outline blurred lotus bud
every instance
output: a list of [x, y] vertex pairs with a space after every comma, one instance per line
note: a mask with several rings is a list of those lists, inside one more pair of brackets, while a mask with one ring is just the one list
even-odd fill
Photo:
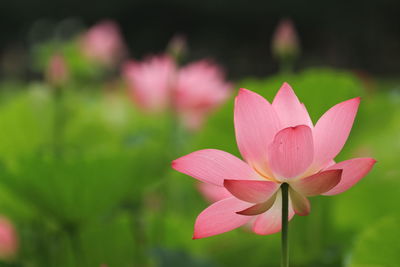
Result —
[[69, 73], [68, 68], [63, 55], [59, 54], [54, 54], [50, 59], [50, 60], [47, 67], [46, 74], [45, 72], [47, 82], [53, 86], [59, 86], [63, 84], [67, 81], [69, 77]]
[[170, 41], [167, 47], [167, 53], [177, 61], [175, 62], [181, 62], [182, 60], [185, 56], [187, 52], [187, 44], [186, 37], [182, 35], [175, 35]]
[[132, 95], [134, 102], [145, 111], [150, 112], [159, 112], [168, 108], [170, 101], [171, 87], [173, 86], [176, 69], [175, 64], [171, 57], [164, 55], [159, 56], [153, 56], [141, 62], [130, 61], [125, 64], [123, 68], [123, 76]]
[[0, 216], [0, 259], [6, 260], [11, 259], [16, 255], [18, 248], [18, 243], [17, 234], [13, 225], [6, 217], [2, 216]]
[[86, 32], [82, 37], [80, 41], [81, 49], [84, 55], [89, 59], [107, 66], [111, 66], [116, 64], [124, 57], [126, 53], [126, 49], [118, 26], [114, 21], [109, 20], [105, 20], [95, 25]]
[[300, 51], [300, 47], [298, 37], [294, 25], [292, 21], [288, 19], [283, 19], [279, 23], [273, 36], [272, 43], [272, 52], [275, 57], [280, 60], [282, 65], [286, 64], [292, 65], [287, 67], [291, 68], [293, 64], [294, 59], [299, 55]]
[[178, 73], [176, 81], [173, 103], [176, 110], [186, 127], [191, 130], [198, 130], [203, 124], [204, 120], [208, 113], [223, 103], [230, 95], [232, 85], [225, 80], [225, 76], [223, 70], [217, 65], [206, 60], [196, 62], [192, 63], [182, 68]]

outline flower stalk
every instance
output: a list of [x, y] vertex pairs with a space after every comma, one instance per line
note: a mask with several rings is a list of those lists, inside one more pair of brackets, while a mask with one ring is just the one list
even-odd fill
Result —
[[288, 196], [289, 186], [286, 182], [281, 185], [282, 197], [282, 219], [281, 246], [281, 266], [284, 267], [288, 267], [289, 265], [288, 243], [288, 221], [289, 223], [288, 216], [288, 200], [289, 202]]
[[53, 89], [54, 116], [53, 131], [53, 142], [54, 154], [56, 158], [60, 158], [63, 153], [64, 130], [66, 122], [66, 117], [67, 113], [64, 101], [64, 89], [62, 85], [58, 86], [55, 86]]

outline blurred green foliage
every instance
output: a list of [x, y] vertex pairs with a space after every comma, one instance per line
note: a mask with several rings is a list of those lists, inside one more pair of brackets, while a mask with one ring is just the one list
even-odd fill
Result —
[[[3, 210], [22, 222], [27, 232], [27, 240], [23, 234], [21, 258], [29, 258], [39, 254], [45, 259], [39, 259], [38, 266], [72, 266], [80, 260], [62, 252], [68, 247], [66, 251], [74, 249], [70, 243], [74, 242], [83, 243], [81, 239], [87, 236], [93, 236], [92, 231], [86, 234], [86, 230], [99, 229], [99, 221], [104, 221], [104, 227], [114, 228], [125, 223], [120, 214], [129, 209], [136, 209], [140, 201], [145, 187], [158, 182], [168, 167], [167, 158], [170, 133], [169, 120], [151, 121], [133, 109], [129, 99], [119, 92], [76, 92], [69, 88], [63, 88], [64, 92], [61, 98], [56, 96], [56, 88], [49, 88], [44, 85], [37, 84], [24, 91], [16, 92], [2, 101], [0, 120], [2, 140], [0, 148], [2, 184], [4, 188], [6, 201], [1, 204]], [[126, 234], [127, 223], [121, 234], [123, 240], [132, 238], [131, 229]], [[39, 248], [40, 244], [44, 246], [39, 253], [31, 248]], [[116, 262], [124, 262], [114, 253]], [[88, 262], [95, 260], [88, 257]], [[68, 240], [72, 238], [79, 241]]]
[[375, 223], [368, 227], [362, 232], [359, 235], [355, 242], [353, 254], [351, 257], [349, 266], [354, 267], [364, 267], [373, 266], [380, 267], [382, 266], [393, 267], [397, 266], [400, 261], [400, 253], [399, 255], [400, 247], [398, 229], [400, 221], [398, 215], [396, 216], [387, 216], [383, 217]]

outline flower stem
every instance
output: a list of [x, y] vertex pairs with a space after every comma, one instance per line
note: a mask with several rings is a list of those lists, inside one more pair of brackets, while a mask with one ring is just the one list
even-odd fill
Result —
[[288, 243], [288, 192], [289, 186], [286, 182], [281, 185], [282, 195], [282, 222], [281, 243], [281, 266], [284, 267], [288, 267], [289, 265]]
[[66, 120], [66, 109], [64, 101], [64, 92], [62, 86], [57, 86], [53, 88], [54, 111], [53, 135], [53, 140], [54, 154], [56, 158], [60, 158], [63, 153], [63, 143]]

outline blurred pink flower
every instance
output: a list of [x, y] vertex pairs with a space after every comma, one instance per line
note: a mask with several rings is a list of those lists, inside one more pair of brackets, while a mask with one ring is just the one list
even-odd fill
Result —
[[108, 66], [115, 64], [122, 59], [126, 52], [125, 47], [118, 25], [114, 21], [108, 20], [104, 20], [95, 25], [88, 30], [82, 37], [80, 41], [82, 51], [86, 57], [92, 60]]
[[203, 238], [232, 230], [252, 221], [252, 229], [256, 234], [265, 235], [278, 232], [281, 228], [281, 184], [285, 183], [289, 184], [289, 220], [294, 214], [307, 215], [310, 211], [310, 204], [307, 197], [318, 195], [334, 195], [344, 192], [355, 184], [370, 171], [376, 161], [371, 158], [355, 158], [335, 164], [333, 160], [342, 149], [350, 132], [361, 98], [356, 98], [337, 104], [326, 112], [314, 126], [305, 107], [299, 100], [290, 86], [285, 82], [271, 104], [258, 94], [242, 88], [235, 100], [234, 120], [237, 143], [244, 161], [224, 151], [209, 149], [197, 151], [173, 161], [172, 167], [176, 170], [191, 176], [199, 180], [221, 188], [214, 196], [217, 201], [224, 193], [223, 188], [230, 192], [229, 196], [216, 202], [203, 211], [196, 220], [193, 239]]
[[46, 74], [46, 79], [48, 83], [54, 86], [58, 86], [64, 83], [68, 80], [69, 76], [69, 73], [67, 65], [64, 57], [62, 54], [56, 53], [58, 54], [55, 54], [51, 57], [47, 67]]
[[289, 19], [283, 19], [279, 23], [273, 36], [272, 43], [272, 48], [273, 54], [277, 57], [288, 57], [295, 56], [299, 53], [300, 47], [298, 38], [293, 22]]
[[16, 254], [19, 246], [18, 241], [17, 234], [13, 225], [6, 217], [2, 216], [0, 216], [0, 258], [5, 260], [13, 258]]
[[166, 55], [154, 56], [147, 59], [142, 62], [130, 61], [125, 64], [123, 68], [123, 75], [130, 91], [136, 104], [144, 110], [148, 112], [159, 112], [167, 109], [170, 104], [169, 99], [171, 94], [171, 90], [175, 82], [176, 70], [176, 66], [172, 58]]
[[224, 80], [224, 74], [221, 69], [217, 65], [205, 60], [192, 63], [184, 67], [179, 69], [170, 56], [164, 55], [162, 56], [154, 56], [142, 62], [137, 62], [133, 61], [126, 63], [123, 69], [123, 75], [133, 96], [135, 102], [146, 111], [151, 112], [157, 112], [164, 111], [169, 107], [175, 111], [183, 123], [188, 129], [195, 130], [202, 126], [204, 120], [208, 113], [224, 102], [229, 97], [231, 84]]
[[188, 65], [180, 69], [177, 76], [173, 100], [174, 102], [174, 106], [185, 125], [190, 129], [194, 130], [199, 128], [203, 125], [203, 121], [208, 113], [220, 105], [229, 97], [231, 85], [224, 80], [224, 74], [218, 66], [208, 61], [203, 60]]

